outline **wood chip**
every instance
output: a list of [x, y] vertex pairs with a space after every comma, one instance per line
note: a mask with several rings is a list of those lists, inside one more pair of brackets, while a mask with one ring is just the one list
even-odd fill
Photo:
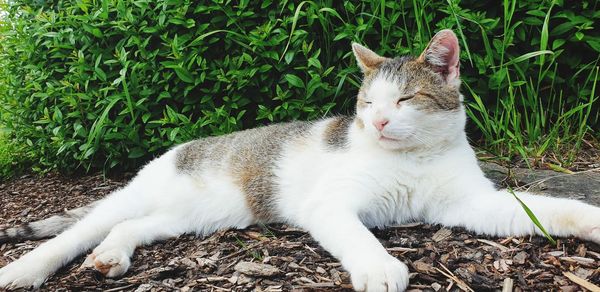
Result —
[[437, 269], [433, 267], [433, 265], [424, 261], [420, 260], [416, 261], [411, 263], [414, 269], [418, 272], [428, 274], [435, 274], [437, 271]]
[[503, 282], [503, 285], [502, 292], [512, 292], [513, 290], [514, 281], [510, 278], [505, 278]]
[[288, 267], [294, 269], [298, 269], [306, 271], [306, 272], [313, 273], [313, 271], [308, 268], [304, 266], [301, 266], [293, 262], [292, 262], [290, 263], [289, 263]]
[[478, 239], [476, 240], [482, 243], [487, 244], [489, 245], [497, 248], [500, 249], [501, 252], [506, 252], [510, 250], [510, 249], [502, 245], [492, 241], [484, 239]]
[[439, 230], [432, 236], [432, 240], [435, 242], [438, 242], [443, 241], [451, 237], [452, 233], [451, 229], [443, 228]]
[[510, 236], [511, 237], [508, 237], [500, 241], [500, 244], [505, 245], [513, 241], [514, 237]]
[[595, 262], [595, 260], [587, 258], [575, 256], [571, 256], [573, 257], [559, 257], [560, 260], [568, 261], [572, 262], [576, 262], [582, 264], [594, 264]]
[[499, 259], [501, 260], [494, 261], [493, 265], [496, 270], [500, 272], [506, 272], [510, 270], [510, 269], [509, 265], [513, 264], [511, 260]]
[[294, 279], [300, 282], [302, 282], [311, 284], [315, 284], [317, 283], [313, 281], [313, 280], [306, 277], [300, 277], [296, 279]]
[[594, 274], [594, 270], [590, 269], [585, 269], [581, 267], [577, 267], [573, 272], [575, 275], [587, 280], [589, 278]]
[[338, 285], [342, 283], [342, 281], [340, 273], [337, 269], [333, 268], [331, 270], [330, 268], [330, 273], [331, 277], [334, 282], [334, 283], [338, 284]]
[[234, 266], [234, 270], [246, 275], [255, 276], [271, 276], [276, 275], [282, 273], [279, 269], [271, 265], [251, 262], [242, 261], [238, 263]]
[[416, 222], [414, 223], [410, 223], [398, 225], [395, 225], [387, 227], [388, 228], [412, 228], [417, 227], [422, 225], [424, 224], [420, 222]]
[[314, 283], [302, 284], [301, 286], [305, 288], [317, 289], [322, 288], [332, 288], [336, 286], [335, 283], [331, 282], [321, 282], [319, 283]]
[[513, 256], [513, 261], [517, 264], [521, 265], [525, 264], [526, 261], [529, 256], [528, 252], [522, 251]]
[[434, 291], [439, 291], [442, 287], [443, 286], [438, 283], [433, 283], [432, 282], [431, 287]]
[[245, 231], [245, 233], [244, 234], [253, 239], [262, 241], [267, 240], [269, 239], [266, 237], [261, 233], [253, 231]]
[[419, 250], [414, 248], [396, 247], [389, 247], [391, 248], [386, 248], [387, 251], [392, 252], [416, 252]]
[[579, 277], [569, 272], [563, 272], [563, 275], [573, 282], [581, 286], [582, 287], [587, 289], [593, 292], [600, 292], [600, 287], [591, 283], [586, 280]]
[[589, 251], [589, 250], [585, 253], [592, 255], [597, 258], [600, 259], [600, 253], [592, 251]]
[[141, 284], [141, 285], [137, 287], [134, 291], [135, 292], [146, 292], [151, 290], [153, 286], [152, 284]]
[[224, 277], [218, 276], [211, 276], [213, 277], [208, 277], [200, 279], [197, 279], [196, 282], [203, 283], [212, 282], [229, 281], [229, 279]]
[[546, 255], [553, 256], [555, 257], [562, 256], [564, 255], [564, 251], [554, 251], [550, 252], [547, 252]]
[[565, 286], [561, 286], [560, 289], [561, 292], [579, 292], [581, 290], [579, 286], [575, 285], [569, 285]]
[[587, 247], [583, 244], [579, 244], [578, 248], [576, 250], [577, 255], [581, 257], [585, 257], [587, 252]]

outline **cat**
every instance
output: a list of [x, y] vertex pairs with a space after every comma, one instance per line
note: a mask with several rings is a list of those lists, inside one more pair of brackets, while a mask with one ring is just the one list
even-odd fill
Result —
[[[0, 288], [39, 287], [54, 271], [95, 246], [82, 265], [94, 268], [107, 277], [119, 277], [128, 271], [132, 254], [137, 246], [187, 233], [208, 235], [218, 230], [247, 227], [252, 224], [279, 222], [303, 228], [349, 272], [354, 289], [358, 291], [404, 291], [409, 285], [409, 272], [406, 265], [388, 253], [368, 228], [415, 221], [462, 227], [477, 233], [498, 236], [541, 234], [514, 197], [507, 190], [498, 190], [483, 174], [465, 133], [466, 116], [460, 91], [459, 46], [457, 36], [450, 30], [440, 30], [419, 57], [405, 56], [392, 59], [381, 56], [361, 45], [353, 43], [352, 49], [364, 77], [357, 96], [356, 115], [331, 117], [314, 122], [295, 122], [272, 125], [221, 136], [201, 139], [177, 146], [145, 166], [129, 184], [96, 203], [39, 221], [0, 231], [0, 241], [34, 239], [57, 235], [22, 257], [0, 269]], [[549, 233], [558, 236], [573, 235], [600, 244], [600, 208], [573, 200], [547, 197], [518, 192], [518, 196], [529, 206]]]

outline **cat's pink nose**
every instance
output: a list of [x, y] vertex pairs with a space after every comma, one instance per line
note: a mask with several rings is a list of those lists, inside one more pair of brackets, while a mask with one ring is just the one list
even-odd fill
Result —
[[384, 128], [389, 122], [389, 120], [385, 119], [380, 119], [382, 120], [377, 120], [373, 121], [373, 124], [378, 131], [382, 131]]

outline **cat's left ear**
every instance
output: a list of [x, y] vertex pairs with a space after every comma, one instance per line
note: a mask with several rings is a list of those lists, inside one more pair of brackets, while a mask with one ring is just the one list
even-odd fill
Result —
[[422, 53], [418, 59], [419, 61], [429, 63], [437, 73], [441, 74], [448, 84], [457, 86], [460, 85], [459, 57], [460, 51], [457, 37], [453, 31], [449, 29], [445, 29], [438, 32], [431, 40], [426, 48]]

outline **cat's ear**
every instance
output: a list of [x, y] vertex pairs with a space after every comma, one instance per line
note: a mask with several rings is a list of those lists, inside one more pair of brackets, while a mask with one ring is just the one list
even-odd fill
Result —
[[352, 49], [355, 56], [358, 64], [364, 74], [366, 75], [370, 73], [379, 67], [387, 58], [381, 56], [367, 48], [357, 43], [352, 43]]
[[453, 31], [449, 29], [445, 29], [438, 32], [431, 40], [426, 48], [422, 53], [418, 59], [419, 61], [429, 63], [434, 69], [437, 72], [443, 76], [448, 84], [455, 85], [459, 85], [460, 83], [459, 58], [460, 50], [457, 37]]

